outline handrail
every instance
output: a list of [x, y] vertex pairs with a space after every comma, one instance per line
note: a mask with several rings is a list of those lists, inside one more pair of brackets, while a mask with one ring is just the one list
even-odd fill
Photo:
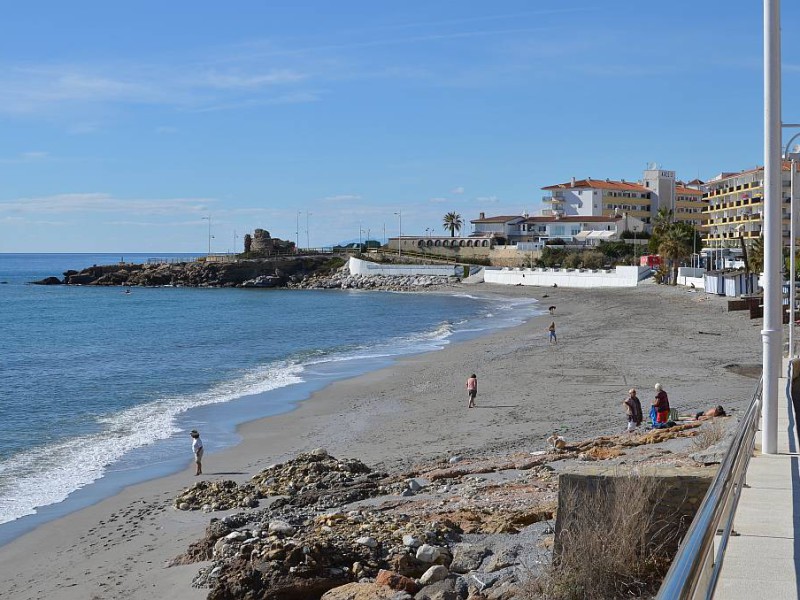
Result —
[[[655, 600], [693, 600], [699, 598], [712, 599], [721, 568], [727, 543], [732, 531], [733, 521], [746, 474], [747, 466], [755, 446], [755, 438], [760, 418], [763, 376], [755, 387], [751, 402], [737, 429], [735, 436], [718, 471], [707, 492], [682, 542]], [[717, 550], [714, 555], [714, 541], [720, 522], [724, 522]]]

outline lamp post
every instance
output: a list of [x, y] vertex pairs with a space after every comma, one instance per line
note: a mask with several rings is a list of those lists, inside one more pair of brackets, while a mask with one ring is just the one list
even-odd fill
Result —
[[307, 249], [310, 248], [310, 242], [309, 223], [309, 218], [312, 214], [310, 212], [306, 211], [306, 229], [307, 245]]
[[398, 257], [402, 256], [401, 255], [402, 233], [402, 210], [398, 210], [400, 211], [393, 213], [399, 217], [399, 225], [398, 246]]
[[299, 219], [301, 212], [302, 211], [297, 211], [296, 216], [296, 252], [299, 252]]
[[[790, 359], [794, 357], [794, 348], [795, 311], [796, 297], [795, 283], [796, 277], [796, 217], [794, 207], [796, 161], [793, 153], [790, 162], [790, 271], [789, 326], [788, 355]], [[800, 137], [800, 133], [796, 133], [787, 143], [784, 152], [784, 159], [789, 158], [789, 150], [791, 145], [794, 140]]]
[[207, 220], [208, 222], [208, 245], [207, 256], [210, 256], [211, 252], [211, 241], [212, 237], [211, 232], [211, 218], [209, 214], [208, 216], [202, 217], [202, 220]]
[[763, 81], [764, 99], [764, 312], [762, 335], [763, 395], [761, 429], [762, 433], [762, 454], [777, 454], [778, 403], [779, 382], [782, 360], [782, 344], [781, 340], [782, 320], [781, 216], [782, 206], [781, 187], [782, 171], [781, 162], [781, 67], [780, 0], [763, 0], [763, 11], [764, 51], [763, 56], [764, 77]]

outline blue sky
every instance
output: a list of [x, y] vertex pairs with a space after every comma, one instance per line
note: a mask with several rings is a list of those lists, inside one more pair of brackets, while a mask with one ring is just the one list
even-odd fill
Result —
[[[401, 211], [403, 234], [442, 233], [442, 214], [456, 210], [468, 222], [479, 214], [517, 214], [540, 209], [541, 187], [581, 177], [638, 179], [647, 163], [656, 162], [686, 180], [762, 164], [762, 11], [761, 2], [514, 1], [376, 1], [92, 2], [13, 2], [4, 7], [0, 54], [0, 252], [205, 252], [211, 217], [212, 251], [231, 251], [245, 233], [264, 227], [274, 236], [319, 246], [358, 238], [360, 229], [375, 239], [397, 235]], [[783, 2], [783, 120], [800, 123], [800, 77], [800, 43], [789, 34], [800, 26], [800, 6]]]

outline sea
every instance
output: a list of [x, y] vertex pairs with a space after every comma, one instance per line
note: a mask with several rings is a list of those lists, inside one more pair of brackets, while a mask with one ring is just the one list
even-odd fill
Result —
[[521, 323], [541, 311], [533, 299], [488, 299], [467, 293], [402, 293], [338, 290], [209, 289], [174, 287], [139, 288], [30, 285], [32, 281], [91, 266], [123, 262], [142, 263], [152, 259], [193, 260], [198, 255], [180, 254], [0, 254], [0, 545], [45, 522], [100, 501], [128, 485], [189, 468], [187, 432], [195, 427], [202, 432], [207, 454], [237, 444], [237, 424], [289, 411], [330, 382], [385, 367], [403, 356], [440, 350], [448, 344]]

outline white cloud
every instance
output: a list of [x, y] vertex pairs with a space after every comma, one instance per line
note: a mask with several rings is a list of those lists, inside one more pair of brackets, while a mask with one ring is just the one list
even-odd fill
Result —
[[125, 199], [102, 193], [74, 193], [32, 198], [22, 198], [0, 203], [0, 213], [23, 214], [44, 214], [133, 212], [140, 214], [162, 215], [186, 213], [201, 213], [208, 212], [209, 206], [215, 200], [205, 199]]
[[342, 194], [340, 195], [329, 196], [322, 199], [326, 202], [336, 202], [334, 203], [347, 202], [360, 201], [363, 197], [359, 195], [347, 194]]
[[168, 126], [160, 126], [155, 128], [155, 132], [160, 135], [168, 135], [177, 133], [178, 129], [176, 127]]
[[432, 203], [436, 204], [440, 204], [449, 202], [448, 198], [442, 197], [433, 197], [435, 198], [430, 198], [429, 202]]
[[0, 163], [5, 164], [14, 164], [27, 163], [44, 160], [48, 157], [48, 153], [39, 151], [29, 151], [20, 153], [17, 157], [11, 158], [0, 158]]
[[498, 204], [499, 200], [497, 196], [484, 196], [480, 197], [476, 197], [475, 200], [476, 203], [487, 204]]
[[463, 186], [459, 186], [453, 189], [452, 189], [450, 193], [458, 195], [463, 194], [465, 190]]
[[208, 72], [205, 77], [204, 81], [198, 82], [202, 85], [204, 84], [214, 88], [231, 89], [249, 89], [300, 82], [306, 79], [307, 75], [288, 69], [278, 69], [266, 73], [256, 74], [252, 74], [237, 72], [223, 73], [215, 71]]

